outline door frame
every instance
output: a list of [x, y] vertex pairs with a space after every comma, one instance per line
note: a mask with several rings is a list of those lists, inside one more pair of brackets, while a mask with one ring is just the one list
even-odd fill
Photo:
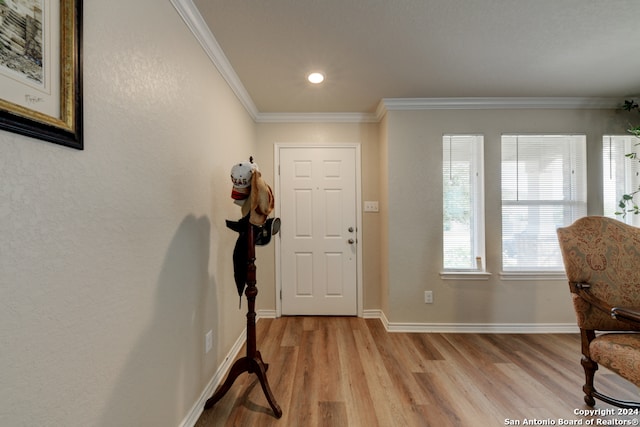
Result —
[[[356, 284], [357, 316], [363, 318], [363, 286], [362, 279], [363, 275], [362, 258], [362, 205], [361, 182], [361, 147], [360, 143], [344, 143], [326, 144], [304, 143], [274, 143], [274, 188], [276, 204], [274, 208], [275, 216], [280, 217], [281, 208], [279, 195], [281, 190], [279, 169], [280, 163], [280, 150], [288, 148], [310, 149], [327, 148], [349, 148], [355, 150], [355, 171], [356, 215]], [[275, 247], [275, 287], [276, 317], [282, 317], [282, 301], [281, 297], [282, 287], [281, 262], [281, 254], [280, 237], [274, 239]]]

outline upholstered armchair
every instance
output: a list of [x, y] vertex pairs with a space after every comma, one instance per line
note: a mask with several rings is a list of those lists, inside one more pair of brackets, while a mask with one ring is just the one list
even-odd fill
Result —
[[611, 218], [590, 216], [579, 219], [569, 226], [557, 230], [558, 237], [579, 328], [581, 333], [582, 351], [581, 363], [585, 371], [584, 399], [588, 406], [595, 406], [595, 398], [619, 407], [640, 408], [640, 403], [619, 400], [598, 392], [594, 385], [594, 377], [599, 364], [640, 387], [640, 310], [640, 228], [633, 227]]

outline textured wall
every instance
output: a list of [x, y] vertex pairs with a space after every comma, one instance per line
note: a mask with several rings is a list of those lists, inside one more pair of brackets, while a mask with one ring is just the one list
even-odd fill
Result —
[[[583, 133], [587, 135], [588, 175], [588, 210], [591, 215], [602, 214], [601, 180], [602, 135], [608, 133], [624, 134], [628, 116], [617, 110], [427, 110], [422, 111], [392, 111], [387, 114], [387, 130], [382, 137], [387, 138], [388, 186], [388, 239], [383, 269], [387, 269], [389, 308], [385, 312], [390, 322], [408, 323], [507, 324], [575, 324], [566, 280], [546, 281], [509, 281], [500, 279], [501, 261], [501, 165], [501, 133]], [[442, 269], [442, 135], [448, 133], [484, 134], [486, 239], [487, 269], [492, 275], [488, 281], [464, 281], [442, 280], [439, 274]], [[434, 290], [434, 303], [426, 306], [422, 297], [425, 290]]]
[[[255, 126], [168, 1], [84, 1], [84, 73], [85, 151], [78, 151], [0, 131], [0, 373], [0, 426], [114, 427], [176, 426], [184, 419], [244, 327], [244, 313], [238, 310], [230, 255], [236, 237], [224, 227], [224, 219], [239, 213], [230, 198], [229, 172], [231, 165], [254, 150]], [[204, 334], [212, 328], [215, 348], [204, 356]]]
[[[481, 132], [486, 134], [488, 238], [489, 269], [497, 271], [499, 219], [490, 213], [499, 208], [499, 150], [495, 141], [501, 132], [587, 132], [591, 140], [603, 132], [625, 132], [621, 125], [611, 125], [610, 112], [563, 111], [507, 112], [390, 112], [379, 128], [375, 125], [254, 125], [168, 1], [84, 1], [85, 151], [77, 151], [0, 130], [0, 426], [113, 427], [176, 426], [185, 418], [244, 327], [244, 311], [238, 310], [230, 255], [236, 238], [224, 225], [225, 218], [238, 218], [239, 210], [230, 201], [229, 168], [252, 153], [272, 179], [273, 142], [362, 142], [363, 200], [381, 200], [381, 214], [363, 214], [365, 309], [383, 308], [391, 322], [572, 322], [565, 283], [502, 283], [496, 276], [482, 284], [458, 284], [440, 281], [441, 206], [440, 183], [441, 134], [445, 132]], [[274, 308], [273, 247], [258, 253], [259, 309]], [[590, 213], [598, 213], [598, 144], [590, 141]], [[421, 293], [428, 287], [435, 291], [435, 303], [428, 307], [421, 303]], [[213, 329], [214, 351], [204, 356], [204, 334]]]

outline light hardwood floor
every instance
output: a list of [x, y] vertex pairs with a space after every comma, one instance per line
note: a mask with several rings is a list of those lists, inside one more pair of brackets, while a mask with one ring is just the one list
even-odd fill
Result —
[[[245, 373], [238, 378], [230, 390], [214, 407], [203, 412], [195, 427], [230, 426], [257, 426], [310, 427], [314, 426], [359, 427], [467, 426], [480, 427], [514, 425], [561, 425], [561, 421], [575, 420], [583, 425], [603, 425], [616, 419], [636, 426], [640, 416], [619, 415], [612, 406], [597, 401], [595, 409], [614, 409], [614, 415], [584, 416], [573, 411], [592, 409], [583, 404], [583, 372], [580, 363], [580, 344], [578, 334], [481, 334], [387, 333], [379, 320], [344, 317], [283, 317], [276, 319], [261, 319], [257, 325], [257, 347], [269, 367], [267, 376], [274, 395], [283, 412], [281, 420], [274, 418], [256, 376]], [[638, 389], [601, 368], [595, 376], [600, 390], [630, 400], [640, 400]]]

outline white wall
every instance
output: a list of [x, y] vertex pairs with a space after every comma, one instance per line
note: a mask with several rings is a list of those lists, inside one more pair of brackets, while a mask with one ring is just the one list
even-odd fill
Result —
[[[185, 418], [244, 327], [245, 313], [238, 309], [231, 259], [235, 235], [224, 227], [225, 218], [235, 218], [239, 211], [230, 199], [229, 171], [233, 163], [248, 156], [255, 149], [255, 126], [168, 1], [84, 1], [84, 79], [85, 151], [79, 151], [0, 131], [0, 426], [114, 427], [177, 426]], [[210, 328], [214, 334], [214, 351], [204, 355], [204, 335]]]

